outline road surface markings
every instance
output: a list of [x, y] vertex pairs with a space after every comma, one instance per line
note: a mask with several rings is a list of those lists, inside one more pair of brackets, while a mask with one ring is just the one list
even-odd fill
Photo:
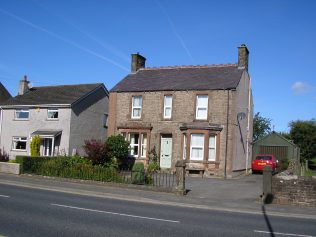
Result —
[[113, 212], [98, 210], [94, 209], [90, 209], [78, 207], [65, 205], [59, 204], [51, 203], [51, 205], [61, 207], [72, 209], [74, 209], [86, 211], [101, 213], [116, 215], [128, 217], [144, 219], [159, 221], [175, 223], [180, 223], [180, 221], [164, 219], [155, 218], [142, 216], [133, 215], [121, 213], [117, 213]]
[[2, 195], [0, 195], [0, 197], [9, 198], [10, 198], [10, 196]]
[[304, 235], [296, 234], [288, 233], [272, 232], [266, 231], [254, 230], [254, 232], [259, 233], [267, 234], [271, 235], [269, 234], [279, 235], [288, 236], [303, 237], [314, 237], [310, 235]]

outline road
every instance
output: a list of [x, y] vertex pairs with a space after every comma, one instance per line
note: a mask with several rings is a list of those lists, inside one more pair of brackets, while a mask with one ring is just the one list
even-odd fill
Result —
[[26, 188], [0, 184], [0, 236], [42, 236], [143, 236], [268, 236], [297, 236], [304, 237], [316, 235], [316, 218], [312, 219], [271, 216], [265, 213], [259, 214], [248, 214], [232, 212], [227, 212], [168, 206], [103, 198], [92, 197], [30, 188]]

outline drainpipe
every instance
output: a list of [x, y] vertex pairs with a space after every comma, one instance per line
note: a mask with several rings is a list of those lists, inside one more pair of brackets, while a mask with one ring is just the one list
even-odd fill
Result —
[[229, 124], [229, 107], [230, 109], [229, 104], [230, 101], [229, 96], [229, 90], [227, 90], [227, 108], [226, 125], [226, 139], [225, 150], [225, 154], [224, 171], [224, 177], [226, 180], [227, 176], [227, 161], [228, 145], [228, 132], [229, 126], [228, 128]]
[[251, 108], [250, 110], [251, 102], [251, 77], [249, 77], [249, 81], [248, 96], [248, 113], [247, 130], [247, 134], [246, 143], [247, 147], [246, 152], [246, 174], [248, 174], [248, 170], [249, 154], [249, 137], [250, 133], [249, 135], [250, 125], [250, 112]]

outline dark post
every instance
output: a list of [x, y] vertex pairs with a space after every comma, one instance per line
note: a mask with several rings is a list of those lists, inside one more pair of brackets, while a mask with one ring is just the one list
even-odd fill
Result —
[[176, 185], [175, 192], [180, 195], [184, 195], [186, 194], [185, 183], [185, 173], [186, 161], [184, 160], [178, 160], [175, 165], [176, 169]]
[[266, 205], [267, 204], [271, 203], [273, 198], [272, 189], [272, 167], [270, 166], [265, 166], [263, 172], [263, 193], [262, 195], [263, 201]]

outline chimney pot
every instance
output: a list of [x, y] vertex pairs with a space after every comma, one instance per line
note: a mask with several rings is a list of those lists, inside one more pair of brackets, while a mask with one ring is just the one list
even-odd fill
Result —
[[238, 48], [238, 69], [243, 69], [247, 71], [248, 71], [248, 66], [249, 52], [247, 46], [245, 44], [241, 44]]
[[144, 57], [138, 53], [136, 54], [132, 54], [131, 57], [132, 55], [131, 66], [131, 71], [132, 73], [136, 73], [140, 68], [145, 68], [145, 64], [146, 58]]

